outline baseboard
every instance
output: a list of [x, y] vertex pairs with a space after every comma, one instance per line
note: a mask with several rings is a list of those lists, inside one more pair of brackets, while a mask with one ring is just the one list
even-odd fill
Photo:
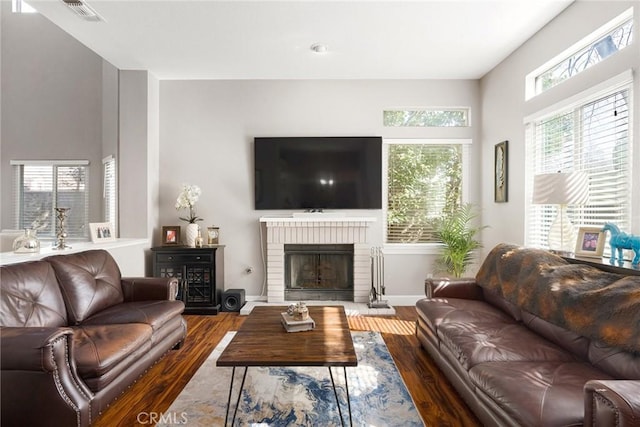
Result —
[[383, 295], [381, 299], [387, 300], [390, 305], [395, 306], [415, 306], [416, 302], [420, 300], [425, 298], [425, 295]]
[[[413, 306], [421, 299], [425, 298], [425, 295], [383, 295], [381, 300], [386, 300], [390, 305], [395, 306]], [[252, 302], [267, 302], [267, 297], [265, 296], [247, 295], [245, 299]], [[288, 303], [283, 303], [284, 306]]]

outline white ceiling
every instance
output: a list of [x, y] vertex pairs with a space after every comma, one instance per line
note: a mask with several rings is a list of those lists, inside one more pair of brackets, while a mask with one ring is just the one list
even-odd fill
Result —
[[[160, 79], [474, 79], [482, 77], [570, 4], [573, 0], [513, 0], [347, 1], [291, 1], [145, 0], [141, 1], [87, 0], [88, 4], [104, 18], [105, 22], [85, 22], [75, 15], [59, 0], [31, 0], [31, 4], [42, 14], [120, 69], [145, 69]], [[314, 43], [326, 43], [329, 52], [315, 55], [309, 48]]]

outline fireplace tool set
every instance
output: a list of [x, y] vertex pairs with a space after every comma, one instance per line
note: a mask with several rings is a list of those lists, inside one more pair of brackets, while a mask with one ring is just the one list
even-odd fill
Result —
[[381, 247], [371, 247], [371, 274], [372, 284], [368, 306], [371, 308], [390, 308], [387, 300], [382, 300], [381, 298], [386, 292], [384, 284], [384, 255]]

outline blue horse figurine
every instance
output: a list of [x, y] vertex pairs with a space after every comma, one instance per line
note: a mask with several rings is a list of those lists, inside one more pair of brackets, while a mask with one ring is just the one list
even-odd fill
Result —
[[610, 222], [606, 222], [602, 230], [604, 232], [608, 231], [611, 233], [610, 242], [611, 251], [610, 264], [615, 264], [616, 256], [616, 251], [618, 255], [618, 264], [622, 265], [624, 261], [623, 258], [623, 249], [631, 249], [634, 251], [635, 255], [632, 262], [632, 266], [637, 267], [640, 263], [640, 236], [636, 236], [622, 232], [620, 230], [618, 226]]

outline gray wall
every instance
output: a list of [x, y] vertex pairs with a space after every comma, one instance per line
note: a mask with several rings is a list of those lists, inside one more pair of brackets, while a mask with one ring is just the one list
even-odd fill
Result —
[[9, 202], [13, 196], [13, 169], [9, 164], [9, 160], [70, 159], [85, 159], [90, 161], [90, 219], [97, 222], [100, 218], [102, 177], [101, 172], [102, 146], [102, 59], [38, 14], [11, 14], [11, 2], [1, 1], [1, 50], [2, 112], [0, 137], [1, 141], [0, 147], [2, 163], [0, 167], [2, 203], [0, 228], [15, 228], [13, 204]]
[[11, 14], [11, 2], [1, 2], [1, 62], [2, 104], [0, 158], [0, 169], [2, 204], [0, 211], [0, 228], [9, 229], [14, 228], [13, 188], [14, 184], [13, 169], [9, 164], [10, 160], [67, 159], [85, 159], [90, 161], [90, 192], [89, 221], [94, 222], [103, 221], [102, 200], [102, 159], [110, 154], [116, 157], [119, 170], [120, 198], [120, 237], [148, 238], [154, 231], [157, 215], [159, 81], [146, 71], [120, 71], [39, 14]]
[[[386, 138], [456, 137], [474, 139], [470, 157], [470, 188], [468, 194], [470, 201], [477, 202], [480, 193], [479, 166], [480, 151], [478, 126], [452, 129], [388, 128], [382, 127], [382, 112], [385, 108], [415, 106], [466, 106], [472, 108], [472, 124], [480, 123], [478, 81], [454, 80], [367, 80], [287, 81], [262, 80], [258, 81], [161, 81], [160, 86], [160, 187], [159, 208], [161, 225], [181, 225], [174, 204], [182, 183], [200, 185], [203, 192], [197, 207], [197, 214], [205, 219], [203, 226], [215, 224], [221, 228], [221, 243], [225, 245], [225, 288], [246, 288], [248, 296], [260, 295], [264, 278], [261, 251], [261, 238], [258, 219], [262, 215], [287, 214], [292, 212], [255, 211], [253, 207], [253, 137], [260, 136], [380, 135]], [[386, 286], [388, 295], [422, 295], [424, 278], [430, 273], [433, 256], [412, 250], [401, 253], [387, 254]], [[348, 211], [349, 215], [373, 216], [378, 220], [372, 227], [373, 245], [383, 245], [383, 222], [382, 211]], [[249, 276], [243, 272], [248, 265], [254, 267], [255, 273]]]
[[[581, 1], [574, 3], [481, 80], [482, 118], [482, 161], [483, 179], [490, 180], [493, 168], [494, 144], [509, 139], [509, 203], [494, 203], [491, 184], [483, 185], [482, 200], [484, 214], [483, 221], [491, 227], [484, 231], [483, 239], [485, 252], [500, 242], [525, 243], [525, 148], [524, 143], [525, 133], [524, 118], [561, 100], [576, 94], [632, 68], [636, 77], [634, 84], [634, 133], [633, 137], [634, 169], [632, 181], [632, 231], [640, 234], [640, 131], [640, 81], [637, 77], [640, 66], [639, 32], [640, 10], [638, 2], [617, 1], [613, 2]], [[626, 10], [635, 5], [634, 44], [604, 61], [529, 101], [525, 101], [525, 76], [532, 71]]]
[[148, 238], [149, 234], [149, 190], [147, 186], [150, 177], [148, 168], [150, 135], [149, 116], [155, 107], [149, 103], [149, 88], [151, 76], [145, 71], [120, 71], [119, 85], [119, 148], [118, 169], [119, 207], [120, 211], [119, 220], [120, 236]]

